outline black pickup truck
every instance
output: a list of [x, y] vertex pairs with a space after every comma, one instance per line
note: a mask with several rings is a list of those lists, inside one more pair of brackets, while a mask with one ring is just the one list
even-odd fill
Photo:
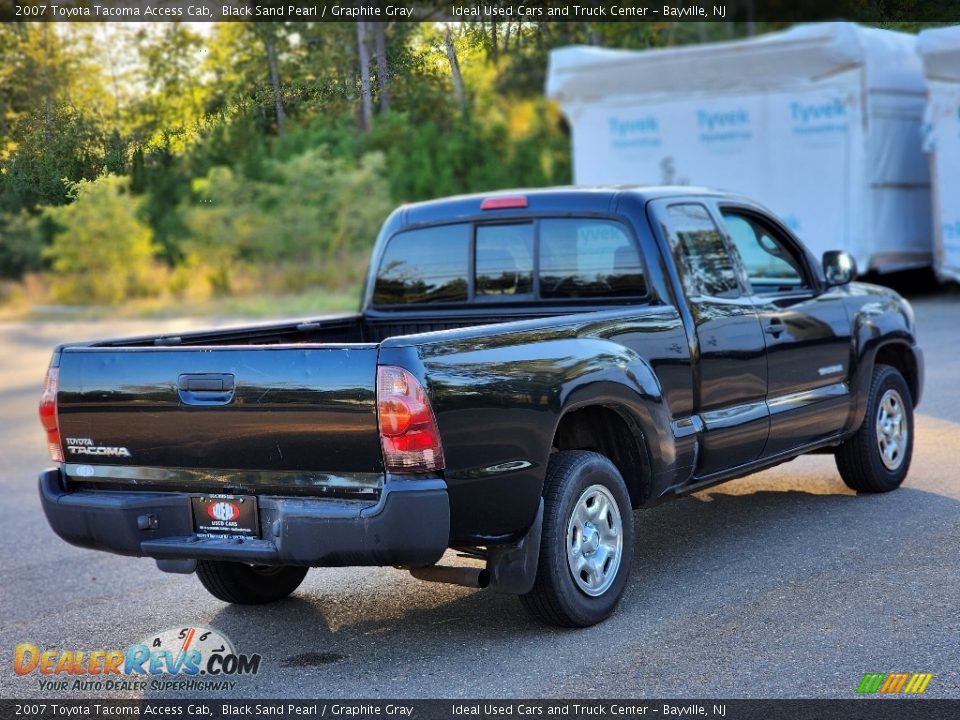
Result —
[[[197, 573], [205, 588], [223, 601], [250, 604], [276, 600], [294, 592], [310, 566], [394, 565], [419, 578], [484, 587], [519, 595], [528, 609], [548, 623], [588, 626], [610, 615], [623, 593], [634, 553], [634, 511], [813, 452], [833, 453], [843, 482], [860, 493], [898, 488], [908, 471], [913, 443], [913, 409], [921, 398], [923, 366], [910, 305], [889, 289], [855, 282], [856, 267], [845, 252], [827, 252], [819, 263], [775, 217], [747, 199], [702, 189], [613, 187], [548, 189], [452, 198], [401, 207], [387, 219], [373, 252], [361, 313], [193, 333], [60, 345], [54, 353], [39, 411], [56, 467], [40, 475], [41, 502], [53, 530], [74, 545], [155, 559], [161, 571]], [[474, 562], [436, 565], [450, 547]]]

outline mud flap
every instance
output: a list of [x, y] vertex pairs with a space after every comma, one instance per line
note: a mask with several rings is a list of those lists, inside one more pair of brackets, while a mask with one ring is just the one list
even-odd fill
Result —
[[518, 595], [526, 594], [532, 590], [536, 577], [539, 559], [544, 505], [541, 497], [535, 520], [524, 536], [515, 544], [491, 547], [488, 552], [487, 570], [490, 574], [489, 589], [503, 593]]

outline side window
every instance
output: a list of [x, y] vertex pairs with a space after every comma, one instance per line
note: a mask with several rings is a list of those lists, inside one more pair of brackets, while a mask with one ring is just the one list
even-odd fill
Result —
[[540, 294], [542, 298], [608, 298], [646, 295], [646, 287], [642, 264], [636, 247], [624, 226], [618, 222], [598, 219], [582, 218], [578, 219], [545, 219], [540, 221]]
[[533, 225], [529, 223], [508, 225], [481, 225], [476, 227], [476, 256], [475, 260], [476, 296], [515, 296], [533, 293]]
[[724, 210], [722, 216], [730, 236], [744, 265], [753, 292], [759, 294], [769, 294], [793, 291], [809, 287], [801, 264], [775, 232], [765, 226], [751, 216], [731, 210]]
[[468, 294], [467, 270], [469, 266], [470, 224], [458, 224], [419, 229], [400, 233], [390, 240], [382, 257], [375, 284], [373, 299], [374, 305], [399, 305], [415, 303], [429, 303], [466, 301]]
[[663, 227], [664, 234], [668, 239], [677, 262], [682, 266], [686, 289], [690, 296], [703, 295], [727, 298], [739, 297], [740, 292], [735, 268], [719, 230], [704, 206], [696, 203], [681, 203], [668, 206], [666, 210], [666, 223]]

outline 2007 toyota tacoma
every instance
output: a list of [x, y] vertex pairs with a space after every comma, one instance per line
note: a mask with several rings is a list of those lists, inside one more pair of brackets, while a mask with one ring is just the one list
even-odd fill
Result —
[[[161, 570], [196, 574], [210, 593], [227, 602], [252, 604], [276, 600], [294, 592], [311, 566], [391, 565], [407, 568], [417, 577], [516, 593], [536, 616], [555, 625], [588, 626], [610, 615], [624, 591], [635, 547], [633, 511], [771, 466], [807, 452], [833, 452], [842, 480], [858, 492], [885, 492], [900, 486], [909, 468], [924, 369], [910, 306], [892, 290], [855, 282], [855, 262], [844, 252], [827, 252], [819, 263], [775, 216], [744, 198], [698, 188], [553, 188], [452, 198], [400, 207], [387, 219], [375, 247], [359, 314], [184, 334], [60, 345], [54, 353], [39, 411], [55, 467], [40, 475], [40, 496], [49, 523], [63, 539], [80, 546], [155, 559]], [[449, 547], [486, 562], [466, 567], [436, 565]]]

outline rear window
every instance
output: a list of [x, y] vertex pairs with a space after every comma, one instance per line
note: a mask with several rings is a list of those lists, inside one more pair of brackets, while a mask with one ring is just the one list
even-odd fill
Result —
[[534, 227], [532, 222], [527, 224], [487, 225], [478, 226], [476, 232], [476, 258], [475, 271], [477, 296], [506, 296], [529, 295], [533, 292], [533, 273], [534, 269], [533, 252]]
[[391, 239], [384, 252], [375, 284], [373, 302], [377, 305], [394, 305], [466, 301], [468, 297], [468, 276], [471, 228], [470, 224], [456, 224], [401, 232]]
[[545, 219], [540, 222], [540, 293], [542, 298], [606, 298], [645, 295], [646, 289], [641, 261], [636, 247], [622, 224], [612, 221], [593, 219]]
[[539, 284], [539, 298], [559, 300], [597, 300], [645, 296], [647, 291], [642, 263], [637, 247], [625, 226], [620, 222], [597, 218], [545, 218], [520, 222], [460, 224], [429, 227], [401, 232], [390, 239], [381, 260], [374, 286], [373, 305], [392, 306], [429, 303], [508, 302], [536, 299]]

